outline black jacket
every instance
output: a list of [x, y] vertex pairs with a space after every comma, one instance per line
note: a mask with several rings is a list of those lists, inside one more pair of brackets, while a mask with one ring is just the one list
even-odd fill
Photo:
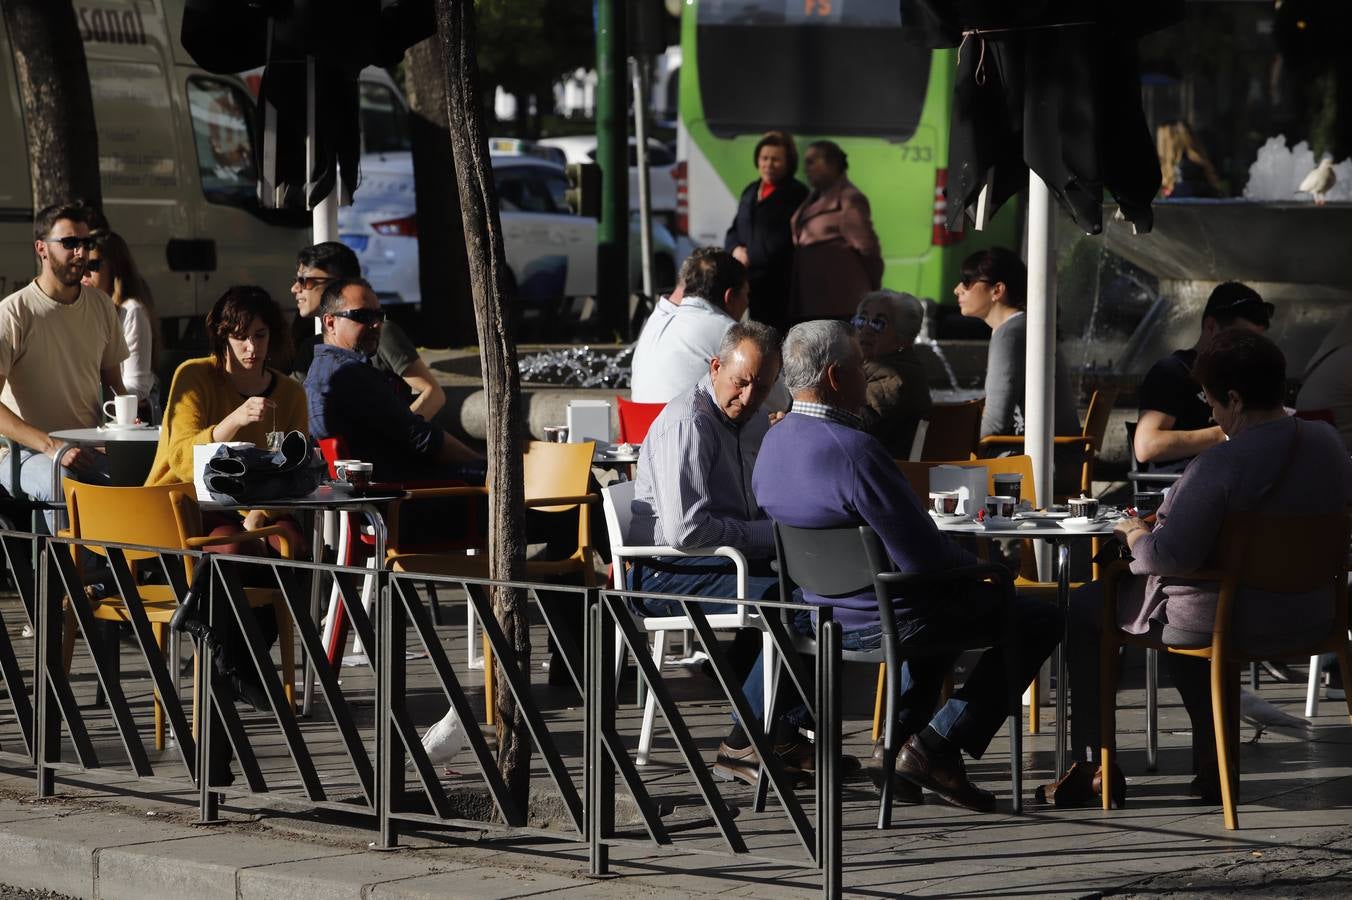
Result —
[[751, 315], [755, 320], [780, 327], [784, 324], [788, 303], [794, 250], [791, 223], [791, 216], [808, 196], [809, 190], [803, 183], [791, 178], [779, 184], [775, 191], [763, 201], [758, 201], [761, 180], [754, 181], [742, 192], [736, 216], [725, 237], [725, 249], [730, 251], [739, 246], [745, 246], [748, 251]]

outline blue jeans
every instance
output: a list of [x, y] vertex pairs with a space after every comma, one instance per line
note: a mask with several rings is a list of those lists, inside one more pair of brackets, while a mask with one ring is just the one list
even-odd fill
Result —
[[[736, 573], [732, 563], [723, 559], [702, 557], [653, 557], [634, 561], [629, 576], [629, 590], [676, 594], [689, 597], [735, 597], [737, 592]], [[758, 561], [751, 563], [746, 586], [748, 600], [776, 600], [778, 596], [778, 577], [769, 574], [768, 564]], [[744, 678], [743, 692], [755, 716], [760, 720], [764, 717], [763, 662], [759, 655]], [[639, 598], [630, 603], [637, 614], [648, 616], [685, 616], [686, 612], [678, 600]], [[728, 613], [737, 611], [738, 604], [711, 602], [698, 604], [705, 614]]]
[[[54, 462], [50, 457], [25, 448], [20, 450], [20, 488], [33, 500], [46, 502], [55, 499], [52, 482]], [[92, 466], [80, 472], [63, 468], [62, 476], [86, 483], [106, 485], [110, 483], [110, 473], [107, 455], [98, 451], [87, 454], [92, 461]], [[56, 511], [45, 511], [44, 516], [48, 534], [56, 534]]]
[[[901, 667], [897, 712], [898, 739], [904, 741], [927, 725], [974, 758], [980, 757], [1011, 711], [1012, 688], [1027, 686], [1057, 644], [1062, 632], [1062, 615], [1053, 603], [1017, 596], [1013, 599], [1014, 635], [1011, 643], [986, 649], [971, 675], [938, 711], [934, 712], [944, 681], [959, 654], [952, 652], [908, 658]], [[919, 608], [898, 610], [896, 621], [898, 639], [903, 653], [922, 652], [926, 644], [994, 642], [1002, 636], [1006, 623], [1001, 591], [989, 585], [973, 584], [964, 595], [951, 596]], [[845, 632], [842, 636], [843, 649], [874, 650], [882, 645], [881, 623]], [[1011, 686], [1008, 653], [1014, 653], [1013, 671], [1016, 684]]]

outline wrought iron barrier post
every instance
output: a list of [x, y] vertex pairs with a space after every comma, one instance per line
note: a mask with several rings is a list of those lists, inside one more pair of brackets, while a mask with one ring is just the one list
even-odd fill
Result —
[[376, 847], [380, 849], [394, 849], [399, 845], [399, 823], [393, 813], [403, 788], [404, 755], [395, 720], [395, 698], [403, 696], [406, 679], [406, 655], [405, 651], [407, 619], [403, 603], [395, 601], [387, 573], [382, 568], [377, 576], [377, 595], [380, 608], [377, 650], [376, 744], [377, 776], [376, 799], [379, 832]]
[[585, 817], [589, 848], [590, 874], [597, 877], [610, 874], [607, 838], [613, 828], [615, 787], [615, 767], [606, 747], [606, 733], [613, 728], [616, 703], [613, 660], [615, 653], [612, 627], [608, 624], [598, 590], [589, 589], [586, 594], [586, 684], [584, 695], [585, 748], [587, 756], [584, 766], [586, 781], [583, 792], [586, 799]]
[[[211, 762], [213, 740], [229, 740], [226, 735], [216, 735], [213, 726], [215, 718], [214, 699], [211, 687], [217, 649], [214, 641], [203, 637], [196, 640], [195, 669], [195, 707], [197, 711], [196, 723], [198, 728], [197, 767], [199, 794], [199, 824], [217, 824], [221, 822], [219, 814], [220, 793], [212, 790], [211, 780], [215, 774]], [[206, 581], [206, 593], [202, 603], [208, 635], [214, 633], [219, 621], [218, 608], [217, 573], [213, 561], [203, 557], [197, 564], [214, 567], [211, 575]]]
[[51, 549], [45, 540], [35, 536], [38, 572], [34, 627], [35, 647], [34, 687], [35, 693], [34, 762], [37, 768], [36, 794], [41, 798], [53, 796], [55, 787], [55, 772], [41, 763], [58, 761], [60, 756], [60, 721], [49, 673], [53, 657], [60, 661], [60, 637], [57, 626], [60, 621], [60, 595], [52, 589], [48, 568]]
[[818, 719], [815, 724], [816, 732], [818, 779], [818, 859], [823, 879], [823, 896], [829, 900], [836, 900], [842, 896], [842, 841], [843, 815], [840, 765], [842, 740], [841, 711], [841, 631], [828, 606], [822, 606], [819, 612], [817, 644], [818, 650]]

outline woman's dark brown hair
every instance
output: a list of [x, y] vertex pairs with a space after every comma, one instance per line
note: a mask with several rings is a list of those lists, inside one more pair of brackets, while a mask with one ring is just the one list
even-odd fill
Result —
[[251, 285], [231, 286], [216, 302], [206, 320], [212, 355], [217, 368], [224, 373], [228, 351], [228, 339], [232, 337], [239, 339], [243, 338], [254, 319], [259, 319], [270, 330], [267, 362], [273, 362], [286, 348], [281, 310], [264, 288]]
[[1285, 392], [1286, 362], [1282, 351], [1268, 338], [1243, 328], [1228, 328], [1217, 332], [1199, 353], [1192, 370], [1192, 376], [1211, 397], [1228, 405], [1228, 392], [1234, 390], [1242, 400], [1246, 408], [1268, 410], [1281, 406]]
[[1021, 311], [1027, 306], [1027, 269], [1017, 254], [1005, 247], [995, 246], [975, 253], [964, 259], [961, 270], [962, 281], [966, 286], [979, 280], [990, 284], [1003, 283], [1006, 288], [1005, 304]]
[[145, 309], [151, 324], [152, 347], [151, 351], [152, 369], [158, 369], [160, 344], [159, 333], [159, 322], [148, 286], [141, 276], [126, 242], [119, 234], [110, 231], [100, 239], [97, 249], [101, 266], [110, 273], [112, 280], [111, 298], [117, 308], [130, 299], [138, 300]]
[[760, 153], [763, 147], [769, 146], [778, 147], [784, 150], [788, 167], [788, 171], [785, 177], [790, 178], [796, 174], [798, 166], [798, 151], [793, 137], [784, 131], [773, 130], [765, 133], [755, 146], [753, 157], [753, 166], [758, 168]]

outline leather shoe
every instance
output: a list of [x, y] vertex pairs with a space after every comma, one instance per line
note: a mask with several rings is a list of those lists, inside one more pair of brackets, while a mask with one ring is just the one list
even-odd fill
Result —
[[[899, 754], [897, 759], [894, 763], [892, 777], [893, 800], [898, 803], [915, 805], [922, 804], [924, 799], [922, 790], [915, 784], [899, 775], [896, 764], [899, 760]], [[875, 742], [868, 769], [875, 781], [880, 784], [883, 776], [882, 768], [883, 764], [883, 744], [881, 740]]]
[[918, 786], [933, 791], [949, 802], [977, 812], [993, 812], [996, 804], [994, 794], [977, 787], [968, 779], [960, 752], [954, 751], [944, 754], [936, 754], [926, 748], [917, 735], [913, 735], [902, 747], [896, 763], [896, 772]]
[[[731, 748], [724, 741], [720, 746], [712, 771], [714, 776], [724, 781], [739, 780], [752, 785], [756, 783], [759, 773], [759, 758], [753, 746], [749, 744], [744, 748]], [[798, 736], [775, 743], [774, 753], [781, 763], [786, 774], [794, 778], [812, 777], [815, 773], [815, 744]], [[857, 758], [848, 754], [841, 754], [841, 774], [847, 776], [859, 771], [860, 765]]]
[[[1102, 767], [1086, 761], [1076, 761], [1058, 782], [1040, 786], [1035, 789], [1035, 801], [1060, 808], [1091, 807], [1100, 805], [1102, 796]], [[1110, 780], [1111, 802], [1114, 808], [1121, 808], [1125, 803], [1125, 779], [1120, 769], [1114, 763]]]

